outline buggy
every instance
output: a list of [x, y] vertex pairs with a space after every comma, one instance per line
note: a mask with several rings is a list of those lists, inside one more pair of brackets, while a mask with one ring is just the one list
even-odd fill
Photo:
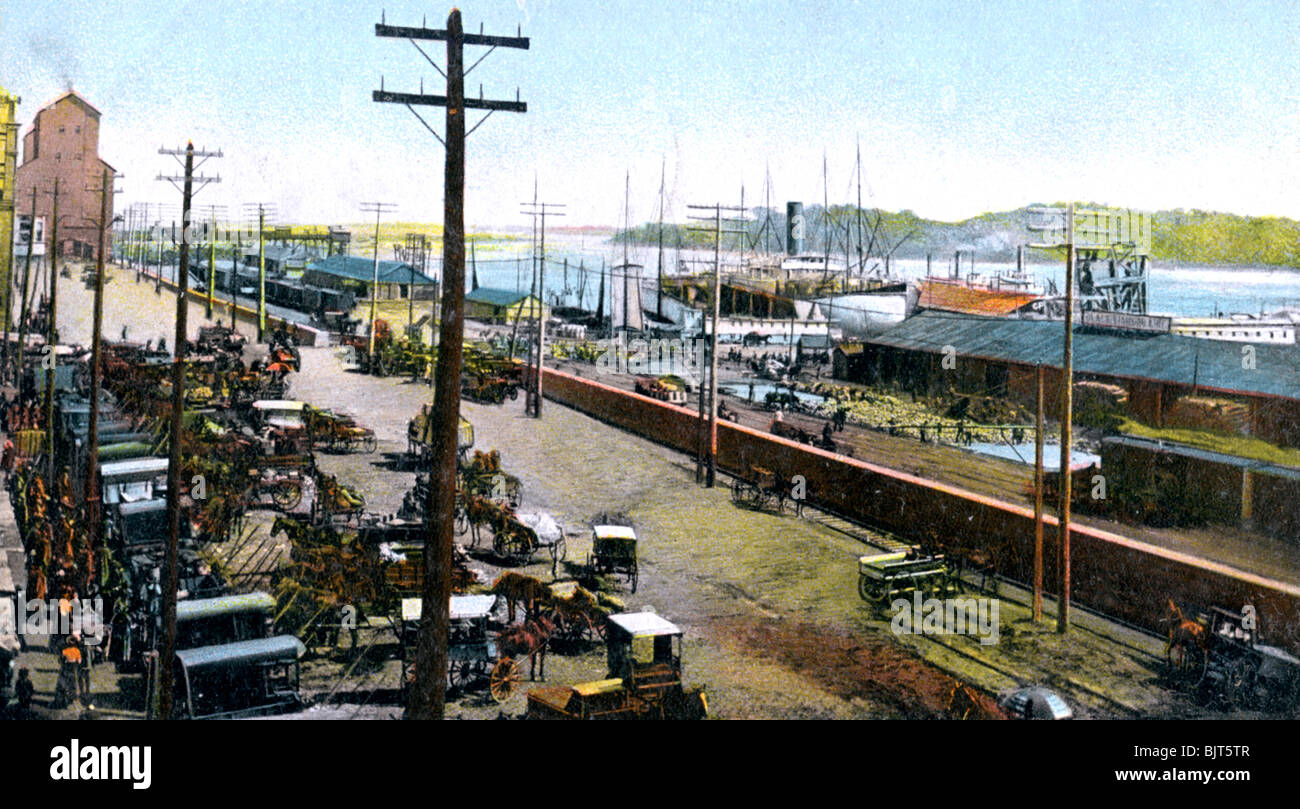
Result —
[[622, 575], [630, 585], [631, 592], [636, 592], [638, 576], [637, 547], [637, 537], [632, 527], [617, 525], [595, 525], [593, 529], [593, 550], [588, 562], [588, 568], [595, 574]]
[[703, 688], [684, 688], [681, 681], [682, 632], [676, 625], [651, 612], [617, 614], [609, 617], [607, 627], [607, 679], [566, 687], [545, 687], [532, 690], [528, 695], [527, 719], [700, 719], [707, 716], [707, 702]]

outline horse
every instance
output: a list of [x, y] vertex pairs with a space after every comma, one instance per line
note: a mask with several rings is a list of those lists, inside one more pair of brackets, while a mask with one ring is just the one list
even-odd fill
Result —
[[516, 604], [522, 604], [524, 616], [536, 616], [540, 614], [540, 606], [551, 601], [551, 592], [548, 586], [536, 578], [510, 571], [501, 574], [493, 584], [489, 592], [505, 599], [508, 611], [508, 621], [513, 624]]
[[1197, 658], [1203, 659], [1210, 641], [1206, 626], [1198, 621], [1186, 618], [1183, 612], [1170, 598], [1167, 603], [1169, 609], [1166, 617], [1162, 622], [1170, 625], [1165, 653], [1168, 664], [1181, 671], [1189, 670], [1195, 667]]
[[500, 632], [497, 639], [498, 653], [503, 658], [521, 659], [525, 656], [529, 657], [530, 664], [529, 675], [530, 681], [540, 678], [545, 681], [544, 666], [546, 653], [550, 638], [555, 629], [554, 623], [545, 615], [539, 615], [520, 624], [513, 624]]

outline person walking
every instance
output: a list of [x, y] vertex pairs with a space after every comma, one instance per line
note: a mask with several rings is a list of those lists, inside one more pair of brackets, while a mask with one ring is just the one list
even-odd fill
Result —
[[19, 711], [19, 716], [24, 719], [30, 711], [35, 689], [34, 685], [30, 679], [28, 668], [21, 668], [18, 673], [18, 678], [15, 684], [14, 689]]
[[90, 686], [92, 664], [90, 651], [83, 640], [74, 635], [77, 640], [77, 646], [80, 656], [80, 660], [77, 666], [77, 688], [82, 704], [88, 709], [94, 708], [91, 698], [91, 684]]
[[57, 711], [65, 708], [78, 698], [78, 670], [81, 664], [82, 656], [79, 646], [79, 638], [75, 633], [67, 638], [61, 653], [61, 664], [52, 707]]

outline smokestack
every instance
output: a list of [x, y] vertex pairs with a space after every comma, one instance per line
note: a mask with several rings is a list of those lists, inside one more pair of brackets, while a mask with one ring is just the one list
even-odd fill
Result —
[[805, 222], [802, 202], [790, 201], [787, 205], [787, 230], [786, 249], [787, 255], [793, 256], [802, 253], [804, 248]]

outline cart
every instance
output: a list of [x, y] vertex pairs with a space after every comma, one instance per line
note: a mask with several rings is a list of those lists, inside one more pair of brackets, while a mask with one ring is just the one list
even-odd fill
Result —
[[636, 593], [638, 574], [637, 549], [637, 537], [632, 527], [619, 525], [595, 525], [593, 529], [593, 551], [588, 560], [588, 568], [595, 574], [622, 575], [629, 584], [631, 592]]
[[916, 592], [935, 597], [942, 597], [958, 590], [959, 583], [943, 555], [926, 555], [903, 551], [859, 557], [859, 574], [858, 593], [863, 600], [882, 607], [891, 603], [894, 598], [900, 595]]
[[750, 465], [745, 476], [737, 476], [732, 483], [732, 499], [735, 504], [757, 510], [761, 510], [769, 505], [773, 505], [778, 513], [784, 513], [784, 503], [788, 498], [795, 506], [797, 512], [801, 512], [801, 502], [793, 496], [791, 483], [783, 477], [768, 469]]
[[1213, 606], [1208, 612], [1203, 669], [1198, 688], [1203, 697], [1233, 709], [1269, 708], [1276, 711], [1292, 711], [1300, 701], [1300, 660], [1280, 648], [1259, 643], [1255, 615], [1252, 607], [1239, 612]]
[[[426, 462], [431, 458], [436, 419], [431, 418], [432, 405], [425, 403], [417, 415], [408, 422], [408, 459], [422, 463]], [[474, 443], [474, 432], [471, 422], [460, 416], [458, 423], [457, 452], [461, 460], [465, 459]]]
[[609, 617], [607, 629], [607, 653], [608, 671], [605, 679], [572, 686], [544, 687], [529, 691], [527, 714], [528, 719], [701, 719], [707, 717], [707, 702], [703, 688], [684, 688], [681, 679], [682, 632], [676, 625], [651, 612], [613, 614]]
[[[498, 657], [497, 643], [490, 630], [497, 599], [494, 595], [451, 596], [448, 644], [448, 684], [450, 689], [461, 692], [486, 680], [493, 699], [499, 703], [507, 701], [521, 679], [519, 664], [509, 657]], [[401, 604], [400, 640], [402, 651], [402, 667], [401, 688], [403, 701], [409, 686], [413, 683], [417, 632], [422, 610], [422, 600], [418, 598], [403, 598]]]

